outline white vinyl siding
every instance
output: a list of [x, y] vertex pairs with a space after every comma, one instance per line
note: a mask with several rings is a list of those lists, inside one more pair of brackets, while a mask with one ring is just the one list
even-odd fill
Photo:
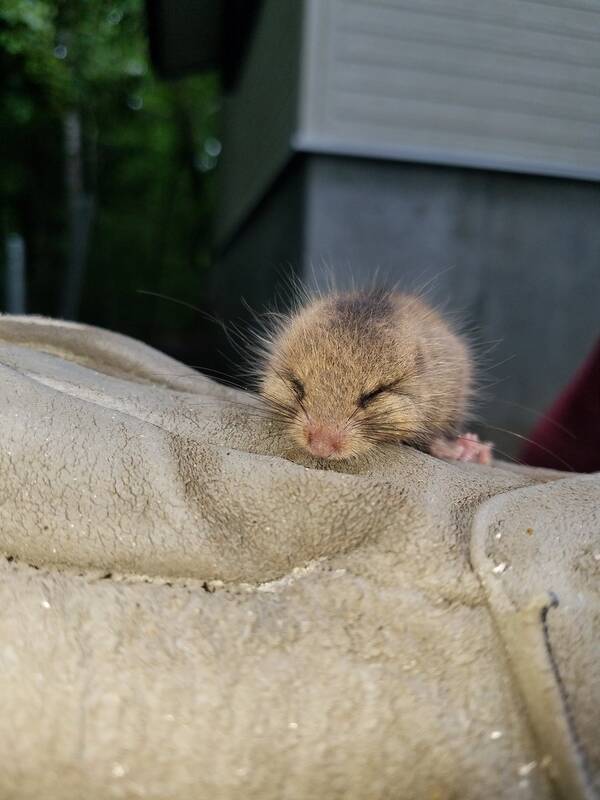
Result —
[[307, 0], [301, 116], [295, 142], [297, 149], [493, 168], [593, 179], [600, 179], [600, 3], [533, 0]]

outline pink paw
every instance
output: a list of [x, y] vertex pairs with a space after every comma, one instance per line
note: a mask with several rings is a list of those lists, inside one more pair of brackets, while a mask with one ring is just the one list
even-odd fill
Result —
[[471, 433], [467, 433], [453, 439], [438, 438], [434, 440], [430, 448], [431, 455], [442, 459], [469, 462], [481, 464], [490, 464], [492, 460], [492, 456], [493, 444], [489, 442], [481, 442], [477, 434]]

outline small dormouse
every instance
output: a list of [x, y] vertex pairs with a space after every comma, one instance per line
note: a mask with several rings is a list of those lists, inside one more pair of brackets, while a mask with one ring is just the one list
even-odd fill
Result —
[[259, 373], [259, 393], [273, 415], [280, 420], [291, 444], [316, 458], [328, 461], [354, 459], [389, 443], [406, 443], [440, 457], [488, 464], [491, 460], [491, 444], [480, 442], [475, 434], [460, 435], [472, 389], [472, 358], [466, 343], [439, 314], [414, 295], [381, 290], [335, 293], [311, 299], [278, 323], [264, 348]]

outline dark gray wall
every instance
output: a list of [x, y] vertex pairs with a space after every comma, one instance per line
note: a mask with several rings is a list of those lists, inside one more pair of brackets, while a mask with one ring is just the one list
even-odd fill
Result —
[[600, 332], [600, 185], [586, 182], [454, 168], [321, 156], [299, 157], [225, 251], [221, 260], [217, 295], [228, 318], [241, 313], [238, 297], [242, 293], [256, 309], [267, 303], [281, 275], [294, 270], [308, 281], [325, 282], [331, 274], [343, 285], [351, 274], [361, 284], [379, 270], [379, 281], [398, 282], [410, 291], [426, 285], [430, 300], [460, 314], [479, 343], [482, 378], [492, 385], [484, 392], [491, 398], [478, 408], [485, 423], [479, 428], [511, 455], [519, 449], [519, 440], [490, 426], [501, 427], [524, 435], [570, 377]]
[[[249, 309], [259, 314], [269, 308], [281, 296], [283, 304], [290, 295], [290, 279], [302, 269], [304, 248], [304, 224], [306, 197], [306, 162], [302, 159], [294, 159], [272, 187], [259, 207], [252, 213], [238, 233], [217, 253], [212, 283], [211, 308], [227, 322], [244, 331], [255, 324]], [[245, 356], [217, 329], [213, 329], [217, 349], [222, 355], [215, 367], [231, 372], [233, 378], [239, 375], [239, 367]]]
[[297, 125], [298, 99], [300, 88], [301, 33], [304, 4], [300, 1], [262, 0], [255, 32], [251, 39], [244, 66], [234, 91], [223, 96], [222, 133], [223, 154], [219, 167], [219, 212], [216, 225], [216, 239], [221, 246], [246, 220], [269, 186], [281, 173], [289, 161], [292, 153], [292, 138]]

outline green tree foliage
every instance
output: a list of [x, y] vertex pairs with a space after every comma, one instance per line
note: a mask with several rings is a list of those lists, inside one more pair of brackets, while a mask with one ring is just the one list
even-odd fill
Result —
[[[171, 84], [157, 80], [149, 66], [142, 0], [2, 0], [0, 7], [0, 118], [3, 124], [0, 157], [1, 234], [20, 233], [27, 243], [28, 311], [59, 314], [72, 242], [73, 201], [77, 192], [90, 201], [91, 213], [80, 318], [157, 341], [181, 337], [194, 322], [193, 312], [137, 294], [138, 288], [156, 291], [193, 301], [201, 299], [203, 278], [209, 262], [209, 237], [213, 198], [212, 171], [221, 149], [216, 135], [217, 88], [214, 76], [201, 76]], [[76, 122], [81, 152], [76, 158], [67, 131]]]

